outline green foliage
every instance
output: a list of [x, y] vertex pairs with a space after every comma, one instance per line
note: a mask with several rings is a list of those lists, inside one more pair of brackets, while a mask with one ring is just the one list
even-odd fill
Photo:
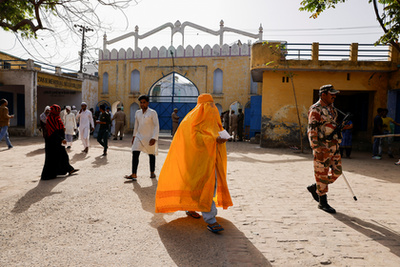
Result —
[[[377, 40], [376, 44], [392, 44], [396, 49], [400, 50], [398, 43], [397, 44], [400, 32], [400, 0], [368, 0], [369, 3], [373, 3], [377, 18], [384, 32], [384, 34]], [[346, 0], [303, 0], [299, 3], [301, 4], [300, 11], [304, 11], [311, 12], [310, 18], [317, 18], [321, 13], [327, 9], [331, 8], [335, 8], [337, 4], [346, 2]], [[382, 14], [379, 14], [377, 10], [377, 3], [384, 5], [384, 9]]]
[[305, 11], [312, 12], [312, 14], [309, 18], [316, 18], [325, 10], [331, 8], [335, 8], [335, 6], [339, 3], [343, 3], [347, 0], [302, 0], [301, 3], [302, 7], [300, 7], [300, 11]]
[[40, 12], [53, 12], [55, 11], [58, 0], [43, 0], [39, 1], [31, 0], [0, 0], [0, 27], [7, 31], [11, 31], [18, 32], [24, 37], [30, 38], [36, 36], [35, 32], [39, 29], [43, 29], [43, 27], [40, 16]]
[[[384, 13], [380, 16], [383, 23], [385, 29], [385, 34], [381, 36], [377, 43], [385, 44], [398, 41], [400, 32], [400, 0], [382, 0], [377, 2], [385, 4]], [[370, 3], [373, 0], [369, 0]]]
[[106, 6], [121, 10], [133, 4], [137, 4], [138, 0], [0, 0], [0, 27], [7, 31], [12, 31], [18, 33], [23, 37], [29, 38], [36, 37], [37, 30], [52, 30], [57, 31], [56, 23], [62, 21], [68, 28], [73, 29], [75, 23], [83, 23], [89, 26], [94, 27], [101, 28], [102, 22], [95, 12], [98, 5]]

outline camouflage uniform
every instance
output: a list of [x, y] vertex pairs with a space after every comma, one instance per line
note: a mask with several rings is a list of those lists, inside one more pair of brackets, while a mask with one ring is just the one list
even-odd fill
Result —
[[322, 106], [320, 100], [310, 107], [308, 114], [308, 136], [311, 148], [312, 148], [314, 157], [314, 170], [317, 188], [317, 192], [320, 196], [325, 195], [328, 191], [328, 185], [334, 182], [342, 173], [341, 158], [339, 148], [340, 140], [337, 134], [333, 135], [332, 140], [326, 140], [336, 127], [337, 112], [333, 107], [333, 105], [329, 106]]

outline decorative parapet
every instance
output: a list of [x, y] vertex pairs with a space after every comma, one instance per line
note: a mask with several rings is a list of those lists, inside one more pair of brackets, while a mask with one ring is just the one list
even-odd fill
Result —
[[246, 56], [250, 56], [251, 46], [247, 44], [243, 44], [241, 45], [235, 44], [231, 46], [225, 44], [221, 46], [217, 44], [212, 47], [208, 45], [203, 46], [197, 45], [193, 48], [190, 44], [185, 48], [181, 45], [176, 48], [171, 45], [168, 49], [163, 46], [159, 49], [155, 47], [151, 48], [151, 50], [147, 47], [142, 49], [138, 48], [135, 50], [129, 47], [126, 51], [121, 48], [118, 52], [116, 49], [108, 50], [99, 50], [99, 60], [119, 60], [138, 59], [136, 60], [144, 59], [148, 59], [171, 58], [171, 57], [178, 58], [205, 57], [223, 57]]
[[190, 27], [207, 33], [215, 36], [219, 36], [219, 45], [222, 46], [224, 42], [223, 37], [225, 32], [232, 32], [241, 35], [256, 39], [258, 39], [258, 41], [262, 41], [263, 37], [263, 29], [261, 23], [260, 25], [258, 34], [255, 34], [232, 28], [224, 26], [224, 22], [222, 19], [220, 22], [220, 29], [216, 31], [199, 25], [191, 22], [186, 22], [182, 23], [178, 20], [174, 23], [166, 23], [148, 32], [141, 35], [139, 33], [139, 27], [135, 25], [135, 31], [123, 35], [118, 37], [111, 40], [107, 40], [107, 36], [108, 35], [104, 34], [103, 39], [103, 51], [107, 51], [107, 45], [112, 44], [118, 42], [127, 38], [134, 37], [134, 48], [135, 52], [138, 48], [138, 39], [144, 39], [154, 34], [167, 28], [171, 28], [171, 46], [173, 46], [173, 36], [177, 33], [182, 33], [182, 46], [184, 46], [185, 28]]

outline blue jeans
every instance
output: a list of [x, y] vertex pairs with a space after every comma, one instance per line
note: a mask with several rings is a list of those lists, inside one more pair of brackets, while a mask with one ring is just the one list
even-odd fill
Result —
[[374, 138], [373, 147], [373, 156], [381, 156], [380, 154], [380, 150], [382, 138]]
[[4, 127], [0, 127], [0, 141], [5, 137], [6, 144], [7, 144], [9, 148], [12, 147], [13, 147], [10, 141], [8, 131], [8, 126], [2, 126]]
[[[215, 216], [216, 218], [217, 213], [217, 209], [214, 200], [212, 202], [211, 210], [208, 212], [202, 212], [203, 220], [208, 224], [212, 224], [216, 222], [217, 222]], [[214, 196], [215, 198], [217, 187], [217, 174], [215, 174], [215, 183], [214, 192]]]

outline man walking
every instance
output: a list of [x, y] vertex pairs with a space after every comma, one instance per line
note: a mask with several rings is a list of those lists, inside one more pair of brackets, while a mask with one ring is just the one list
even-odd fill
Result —
[[[110, 138], [113, 132], [115, 133], [115, 123], [113, 120], [109, 126], [109, 136]], [[113, 119], [114, 116], [113, 115], [111, 111], [111, 108], [107, 106], [106, 109], [107, 113], [109, 114], [111, 119]]]
[[338, 116], [333, 104], [336, 96], [339, 93], [331, 84], [322, 86], [319, 90], [319, 100], [310, 107], [308, 114], [308, 136], [311, 147], [313, 151], [314, 161], [314, 171], [316, 183], [307, 187], [308, 191], [312, 194], [313, 198], [319, 203], [318, 207], [324, 211], [330, 213], [336, 213], [336, 210], [329, 205], [327, 201], [328, 184], [333, 183], [342, 173], [341, 159], [339, 147], [340, 142], [338, 133], [335, 132], [335, 128], [338, 126], [336, 121]]
[[229, 110], [228, 110], [224, 112], [223, 119], [223, 128], [227, 131], [229, 131]]
[[74, 134], [75, 136], [75, 131], [77, 127], [75, 115], [71, 112], [71, 108], [70, 106], [66, 106], [66, 113], [64, 119], [65, 133], [65, 137], [67, 144], [67, 148], [71, 148]]
[[126, 175], [125, 178], [130, 179], [136, 182], [137, 176], [137, 169], [139, 161], [139, 156], [141, 151], [146, 153], [149, 155], [150, 165], [150, 178], [156, 178], [155, 172], [155, 157], [158, 153], [158, 146], [157, 142], [159, 134], [159, 124], [157, 112], [149, 107], [149, 97], [145, 95], [141, 95], [138, 99], [140, 102], [140, 109], [136, 111], [135, 118], [135, 123], [133, 136], [132, 141], [132, 172], [130, 176]]
[[105, 105], [100, 105], [100, 111], [101, 113], [98, 120], [95, 122], [100, 125], [98, 134], [97, 139], [97, 140], [103, 147], [103, 156], [107, 155], [108, 144], [109, 132], [109, 127], [111, 123], [111, 117], [109, 113], [105, 110]]
[[82, 141], [83, 147], [84, 145], [84, 150], [81, 152], [88, 153], [89, 145], [90, 132], [94, 129], [94, 125], [92, 113], [88, 110], [87, 111], [87, 106], [86, 102], [82, 102], [80, 111], [76, 117], [77, 120], [79, 120], [79, 134]]
[[177, 131], [179, 124], [179, 119], [180, 117], [176, 114], [178, 113], [178, 109], [176, 108], [174, 108], [174, 110], [172, 114], [171, 113], [172, 125], [172, 136], [174, 136], [176, 131]]
[[9, 150], [10, 149], [13, 148], [13, 147], [10, 141], [8, 132], [8, 128], [10, 124], [10, 119], [15, 117], [13, 116], [15, 115], [9, 115], [9, 112], [7, 107], [8, 103], [9, 102], [5, 99], [1, 99], [0, 102], [0, 141], [4, 138]]
[[113, 140], [117, 140], [118, 134], [119, 132], [120, 140], [124, 139], [123, 138], [124, 132], [124, 128], [126, 124], [126, 116], [125, 114], [120, 107], [118, 107], [116, 112], [112, 119], [114, 122], [114, 120], [116, 121], [115, 126], [115, 131], [114, 135], [115, 135]]

